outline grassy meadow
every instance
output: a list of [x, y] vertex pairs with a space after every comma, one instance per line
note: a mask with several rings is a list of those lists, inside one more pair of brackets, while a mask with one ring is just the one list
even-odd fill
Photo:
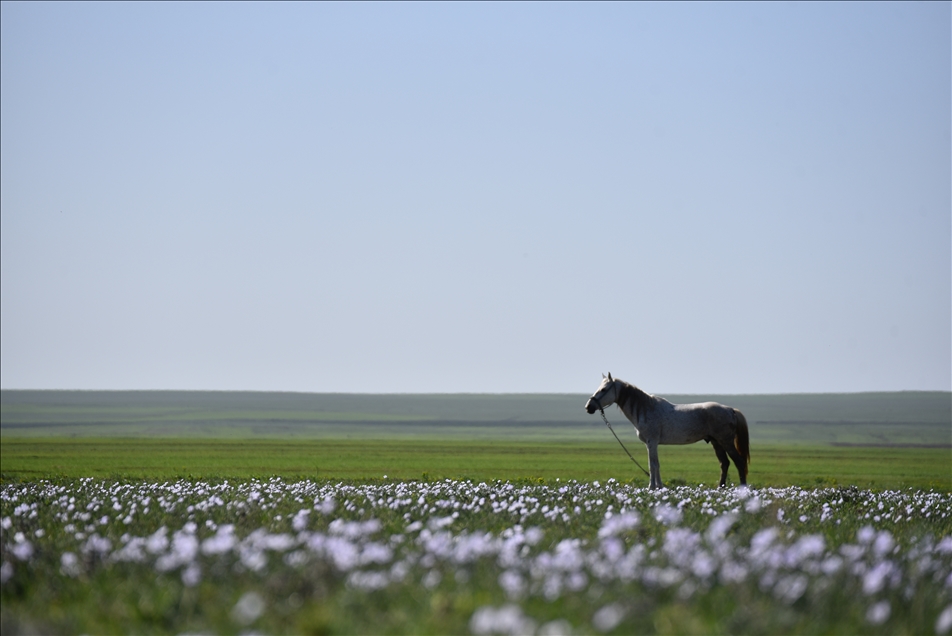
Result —
[[[598, 417], [583, 413], [584, 395], [392, 395], [201, 392], [3, 391], [0, 402], [0, 473], [4, 478], [77, 477], [194, 478], [280, 476], [323, 479], [436, 478], [467, 479], [616, 479], [637, 484], [645, 476], [632, 464]], [[952, 395], [941, 392], [748, 396], [667, 396], [672, 402], [717, 401], [742, 409], [750, 425], [752, 456], [750, 482], [764, 486], [853, 485], [876, 488], [916, 487], [952, 490]], [[701, 443], [688, 446], [663, 446], [660, 450], [662, 476], [669, 484], [715, 485], [720, 471], [711, 447]], [[620, 411], [612, 407], [606, 412], [619, 435], [639, 462], [647, 465], [645, 449]]]
[[[475, 480], [572, 479], [587, 481], [612, 479], [645, 486], [648, 479], [628, 458], [607, 431], [598, 431], [603, 439], [599, 443], [447, 441], [394, 439], [344, 440], [220, 440], [96, 438], [62, 439], [5, 438], [0, 449], [4, 477], [18, 480], [62, 477], [133, 478], [137, 479], [285, 477], [334, 480], [375, 479], [429, 480], [446, 478]], [[786, 446], [771, 444], [754, 448], [749, 483], [758, 486], [822, 486], [853, 485], [866, 488], [916, 488], [952, 491], [952, 451], [946, 448], [835, 447], [816, 445]], [[662, 475], [667, 485], [717, 485], [719, 467], [711, 447], [701, 444], [660, 448]], [[648, 467], [643, 445], [634, 440], [628, 447], [643, 466]], [[736, 472], [732, 466], [729, 478], [736, 481]]]

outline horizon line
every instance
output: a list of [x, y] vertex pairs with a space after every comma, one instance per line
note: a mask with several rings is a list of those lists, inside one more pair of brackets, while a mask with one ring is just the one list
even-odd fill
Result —
[[[117, 389], [41, 388], [6, 388], [0, 387], [0, 391], [65, 392], [106, 392], [119, 393], [144, 392], [223, 393], [281, 393], [307, 395], [331, 395], [428, 396], [533, 395], [555, 396], [560, 395], [589, 395], [585, 392], [555, 391], [548, 392], [544, 391], [315, 391], [272, 389], [183, 389], [179, 388], [167, 389]], [[871, 390], [839, 391], [785, 391], [763, 392], [703, 391], [659, 391], [651, 395], [721, 395], [744, 396], [793, 395], [850, 395], [885, 393], [952, 393], [952, 389], [875, 389]]]

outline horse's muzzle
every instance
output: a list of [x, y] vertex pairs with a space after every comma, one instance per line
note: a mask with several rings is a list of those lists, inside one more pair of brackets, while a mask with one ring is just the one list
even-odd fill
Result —
[[585, 409], [588, 414], [593, 414], [599, 409], [594, 400], [589, 399], [585, 405]]

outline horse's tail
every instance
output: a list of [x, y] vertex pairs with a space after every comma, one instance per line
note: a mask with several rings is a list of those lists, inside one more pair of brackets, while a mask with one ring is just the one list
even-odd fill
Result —
[[749, 437], [748, 425], [744, 416], [738, 409], [733, 409], [736, 425], [734, 443], [736, 449], [745, 461], [745, 468], [750, 464]]

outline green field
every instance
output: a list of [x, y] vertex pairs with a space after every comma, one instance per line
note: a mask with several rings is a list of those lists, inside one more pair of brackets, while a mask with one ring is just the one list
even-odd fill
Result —
[[[368, 479], [442, 479], [576, 479], [585, 481], [615, 479], [636, 484], [647, 481], [606, 431], [599, 443], [581, 444], [411, 440], [323, 440], [319, 441], [146, 439], [5, 439], [0, 450], [4, 478], [84, 477], [165, 479], [183, 477], [204, 478], [270, 476], [335, 480]], [[853, 485], [872, 488], [914, 488], [952, 491], [952, 450], [937, 448], [887, 448], [875, 447], [783, 446], [772, 444], [758, 448], [752, 458], [750, 484], [757, 486], [807, 486]], [[662, 475], [666, 483], [716, 486], [720, 471], [713, 452], [704, 444], [660, 448]], [[642, 445], [632, 446], [638, 461], [647, 466]], [[732, 467], [730, 478], [736, 481], [736, 473]]]
[[[638, 483], [644, 477], [620, 449], [599, 418], [583, 413], [584, 395], [397, 395], [189, 392], [3, 391], [0, 412], [2, 475], [9, 479], [92, 476], [149, 478], [282, 476], [327, 479], [423, 478], [482, 479], [616, 479]], [[714, 400], [741, 408], [750, 422], [752, 455], [750, 483], [762, 486], [854, 485], [879, 488], [910, 487], [952, 490], [952, 395], [940, 392], [747, 396], [668, 396], [675, 402]], [[719, 473], [714, 453], [705, 443], [690, 446], [660, 448], [662, 477], [670, 484], [715, 484]], [[638, 461], [646, 464], [645, 451], [619, 410], [609, 408], [608, 415]]]

